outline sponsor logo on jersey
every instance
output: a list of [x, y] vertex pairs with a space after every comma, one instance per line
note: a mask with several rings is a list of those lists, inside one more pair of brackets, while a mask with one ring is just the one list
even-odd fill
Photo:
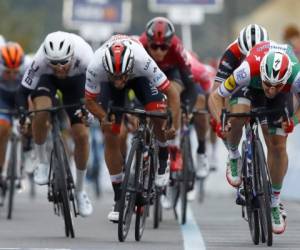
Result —
[[93, 70], [89, 69], [88, 72], [90, 74], [94, 77], [96, 77], [96, 74]]
[[157, 71], [157, 67], [154, 67], [153, 70], [154, 75]]
[[243, 68], [239, 70], [236, 75], [237, 79], [238, 83], [239, 82], [246, 78], [247, 76], [247, 74], [244, 68]]
[[152, 60], [149, 58], [146, 63], [146, 64], [143, 69], [146, 71], [147, 71], [150, 65]]
[[153, 77], [153, 83], [155, 84], [159, 82], [164, 76], [164, 74], [162, 73], [159, 74]]
[[24, 81], [30, 86], [31, 86], [33, 77], [34, 77], [35, 72], [37, 72], [39, 68], [39, 66], [35, 66], [35, 61], [33, 61], [29, 70], [28, 69], [28, 74], [25, 79]]
[[225, 89], [230, 92], [231, 92], [235, 89], [236, 85], [235, 81], [232, 75], [224, 82]]

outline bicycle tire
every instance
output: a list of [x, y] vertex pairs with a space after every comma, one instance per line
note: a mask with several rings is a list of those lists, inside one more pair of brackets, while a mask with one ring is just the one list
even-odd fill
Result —
[[67, 167], [66, 165], [68, 160], [67, 159], [66, 153], [63, 144], [63, 142], [59, 140], [59, 141], [55, 143], [54, 150], [54, 159], [56, 158], [57, 162], [56, 166], [58, 170], [59, 174], [57, 175], [58, 181], [57, 183], [60, 196], [61, 206], [62, 209], [65, 226], [65, 233], [66, 237], [69, 237], [74, 238], [75, 236], [72, 218], [68, 187], [67, 178], [68, 178], [66, 169]]
[[159, 228], [159, 225], [162, 220], [162, 207], [160, 199], [161, 199], [161, 195], [160, 190], [156, 189], [155, 194], [154, 200], [153, 213], [153, 228], [155, 229]]
[[260, 231], [259, 224], [259, 215], [257, 210], [254, 206], [253, 201], [253, 184], [254, 184], [250, 176], [248, 176], [248, 167], [253, 167], [248, 165], [247, 160], [246, 151], [247, 143], [248, 142], [244, 141], [242, 147], [242, 163], [243, 185], [245, 196], [245, 202], [247, 217], [251, 238], [254, 244], [257, 245], [259, 244], [259, 235]]
[[181, 147], [183, 160], [183, 162], [182, 181], [180, 187], [181, 210], [181, 224], [185, 224], [186, 223], [187, 203], [187, 193], [189, 189], [189, 173], [190, 155], [191, 151], [189, 149], [189, 143], [190, 143], [187, 136], [186, 136], [182, 138], [182, 143]]
[[9, 183], [8, 194], [8, 204], [7, 219], [12, 219], [12, 215], [14, 204], [14, 198], [16, 186], [16, 183], [15, 183], [17, 176], [16, 177], [16, 172], [17, 168], [16, 164], [17, 155], [16, 157], [17, 142], [17, 138], [15, 138], [13, 137], [11, 141], [11, 147], [9, 167], [8, 168], [7, 183]]
[[[141, 239], [145, 228], [146, 220], [147, 217], [149, 213], [150, 205], [150, 201], [154, 196], [154, 188], [153, 190], [154, 185], [153, 184], [155, 176], [155, 167], [157, 163], [155, 159], [155, 155], [154, 151], [151, 152], [149, 152], [149, 159], [150, 163], [146, 172], [142, 171], [140, 172], [142, 175], [143, 179], [142, 183], [143, 193], [146, 194], [146, 202], [147, 203], [142, 206], [137, 205], [136, 213], [135, 234], [135, 240], [138, 241]], [[144, 169], [144, 165], [143, 168], [141, 169]]]
[[261, 239], [263, 243], [266, 242], [268, 246], [272, 246], [273, 240], [272, 224], [271, 215], [271, 184], [264, 153], [262, 145], [260, 141], [256, 139], [255, 144], [255, 149], [256, 149], [255, 153], [256, 165], [258, 168], [257, 174], [259, 193], [261, 194], [259, 197], [260, 208], [259, 210], [260, 214], [261, 232], [262, 235]]
[[[139, 150], [140, 144], [136, 139], [132, 144], [128, 158], [125, 165], [125, 172], [124, 179], [122, 185], [122, 190], [120, 202], [120, 206], [118, 226], [118, 238], [120, 242], [124, 242], [128, 234], [130, 227], [131, 221], [135, 206], [136, 194], [136, 186], [138, 173], [140, 166], [142, 158], [142, 153], [140, 149]], [[134, 175], [132, 174], [134, 171]]]

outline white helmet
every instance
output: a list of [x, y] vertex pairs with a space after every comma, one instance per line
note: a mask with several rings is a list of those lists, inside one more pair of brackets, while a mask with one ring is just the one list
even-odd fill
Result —
[[73, 55], [74, 51], [74, 47], [73, 42], [69, 34], [65, 32], [64, 32], [59, 31], [48, 34], [44, 41], [44, 44], [43, 44], [45, 56], [51, 61], [60, 61], [68, 59]]
[[245, 56], [251, 49], [253, 47], [260, 42], [268, 40], [268, 34], [265, 28], [259, 25], [255, 24], [250, 24], [242, 29], [238, 37], [238, 44], [241, 51]]

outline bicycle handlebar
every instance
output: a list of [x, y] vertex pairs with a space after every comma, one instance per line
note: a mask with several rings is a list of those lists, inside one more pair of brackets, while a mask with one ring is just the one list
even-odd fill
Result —
[[248, 112], [232, 113], [226, 110], [227, 109], [222, 109], [221, 118], [222, 131], [224, 129], [228, 118], [233, 117], [244, 117], [255, 118], [260, 117], [273, 115], [278, 114], [283, 115], [285, 120], [290, 121], [289, 114], [287, 107], [284, 108], [268, 109], [265, 107], [258, 107], [260, 108], [255, 108], [251, 110]]

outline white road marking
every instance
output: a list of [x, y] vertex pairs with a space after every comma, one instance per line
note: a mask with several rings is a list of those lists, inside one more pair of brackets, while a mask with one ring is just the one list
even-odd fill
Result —
[[[183, 238], [184, 250], [204, 250], [206, 249], [202, 234], [201, 233], [199, 226], [197, 223], [189, 204], [187, 205], [186, 224], [184, 225], [180, 225], [181, 230]], [[179, 223], [181, 220], [181, 209], [180, 200], [177, 205], [177, 209], [179, 218]]]

